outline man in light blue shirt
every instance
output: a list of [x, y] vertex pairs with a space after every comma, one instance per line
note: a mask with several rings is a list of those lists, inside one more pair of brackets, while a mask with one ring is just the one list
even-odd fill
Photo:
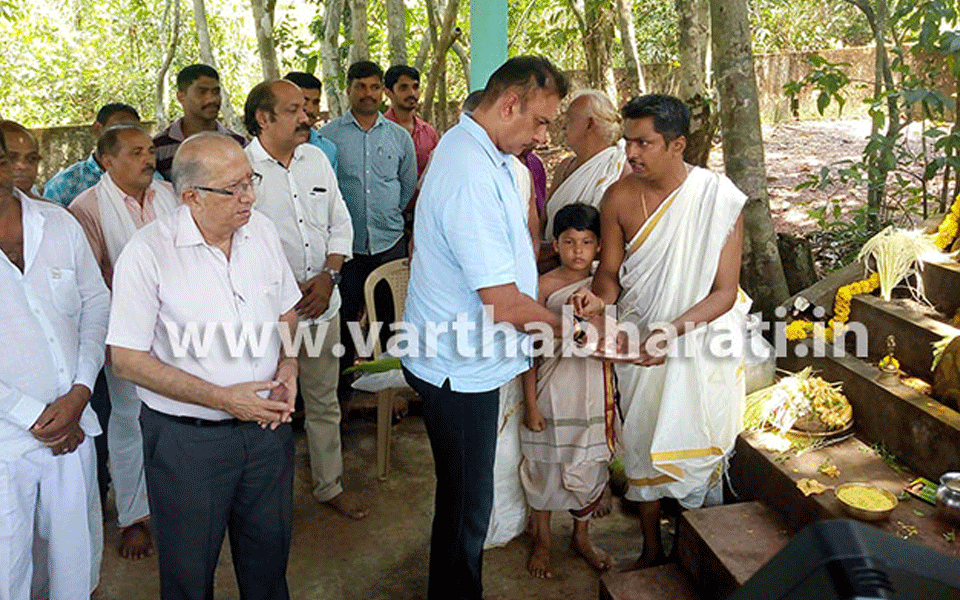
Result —
[[[363, 303], [363, 288], [367, 277], [376, 267], [407, 255], [402, 212], [415, 191], [417, 180], [417, 167], [415, 149], [411, 136], [403, 127], [384, 118], [379, 111], [382, 98], [383, 70], [371, 61], [361, 61], [350, 66], [347, 75], [347, 88], [350, 110], [321, 128], [320, 134], [333, 142], [338, 148], [337, 180], [353, 224], [353, 258], [344, 264], [339, 288], [341, 293], [341, 342], [346, 349], [341, 361], [341, 371], [352, 364], [356, 352], [347, 324], [356, 320]], [[390, 300], [377, 298], [377, 314], [386, 324], [395, 320]], [[349, 398], [349, 378], [341, 378], [338, 393], [342, 401]]]
[[322, 90], [322, 83], [317, 77], [310, 73], [302, 72], [289, 72], [283, 78], [297, 85], [303, 92], [305, 104], [304, 108], [310, 128], [307, 143], [314, 145], [324, 152], [335, 172], [337, 168], [337, 147], [334, 143], [320, 135], [319, 131], [314, 128], [320, 117], [320, 102]]
[[480, 106], [444, 135], [437, 147], [420, 192], [414, 222], [415, 248], [403, 322], [408, 331], [416, 329], [418, 342], [402, 359], [406, 379], [423, 399], [424, 420], [434, 454], [437, 482], [430, 556], [428, 599], [482, 599], [482, 551], [493, 501], [493, 476], [500, 386], [529, 367], [530, 360], [521, 349], [524, 335], [516, 332], [535, 322], [561, 331], [561, 317], [537, 303], [537, 275], [534, 251], [525, 221], [526, 207], [513, 175], [510, 155], [546, 141], [547, 126], [557, 115], [560, 102], [567, 90], [565, 78], [543, 57], [516, 57], [506, 62], [489, 77]]

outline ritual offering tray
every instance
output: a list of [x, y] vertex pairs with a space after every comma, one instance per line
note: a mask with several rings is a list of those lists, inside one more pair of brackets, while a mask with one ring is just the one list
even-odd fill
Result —
[[852, 407], [841, 391], [841, 384], [828, 382], [812, 373], [812, 368], [808, 367], [797, 373], [787, 373], [774, 385], [754, 392], [747, 397], [744, 423], [747, 428], [757, 430], [763, 429], [774, 430], [782, 436], [788, 432], [810, 437], [827, 438], [840, 436], [851, 430], [853, 423]]

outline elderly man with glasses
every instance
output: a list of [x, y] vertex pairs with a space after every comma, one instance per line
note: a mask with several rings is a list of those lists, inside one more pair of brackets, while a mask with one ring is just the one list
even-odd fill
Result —
[[214, 574], [225, 531], [229, 528], [233, 561], [241, 598], [289, 599], [285, 574], [290, 546], [294, 447], [289, 421], [297, 391], [297, 351], [281, 345], [281, 333], [292, 335], [297, 323], [295, 307], [301, 295], [276, 230], [268, 218], [252, 210], [256, 176], [239, 144], [224, 135], [204, 132], [187, 139], [177, 151], [172, 165], [173, 183], [183, 205], [139, 230], [125, 247], [115, 267], [113, 304], [108, 339], [117, 376], [136, 382], [143, 405], [141, 414], [146, 478], [158, 552], [161, 599], [212, 599]]

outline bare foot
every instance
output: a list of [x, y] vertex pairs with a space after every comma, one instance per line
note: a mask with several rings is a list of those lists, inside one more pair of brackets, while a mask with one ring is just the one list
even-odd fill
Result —
[[341, 514], [355, 520], [360, 520], [369, 515], [369, 509], [362, 504], [358, 495], [353, 493], [344, 491], [324, 503], [329, 506]]
[[623, 570], [623, 572], [631, 571], [663, 565], [668, 563], [669, 559], [661, 551], [651, 556], [641, 555], [631, 566]]
[[392, 413], [394, 421], [397, 421], [408, 415], [408, 411], [409, 403], [408, 399], [399, 394], [394, 394], [393, 399]]
[[119, 548], [119, 552], [122, 557], [131, 560], [138, 560], [154, 554], [154, 548], [150, 529], [147, 523], [142, 521], [133, 524], [123, 529], [121, 533], [121, 542]]
[[543, 579], [546, 578], [552, 578], [553, 574], [550, 570], [550, 547], [549, 543], [544, 541], [540, 536], [536, 536], [530, 558], [528, 564], [528, 571], [535, 577]]
[[601, 572], [608, 570], [612, 565], [612, 558], [608, 553], [594, 546], [587, 536], [575, 536], [572, 541], [571, 547], [584, 558], [587, 563], [595, 569]]
[[598, 505], [591, 516], [591, 518], [601, 518], [610, 514], [612, 510], [612, 494], [609, 482], [605, 487]]

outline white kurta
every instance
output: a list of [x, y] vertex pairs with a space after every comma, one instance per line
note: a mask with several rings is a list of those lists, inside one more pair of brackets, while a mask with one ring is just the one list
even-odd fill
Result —
[[[673, 496], [688, 508], [702, 505], [709, 488], [718, 481], [727, 457], [741, 428], [744, 392], [742, 358], [723, 341], [743, 338], [744, 318], [750, 303], [742, 291], [735, 306], [705, 327], [699, 327], [676, 339], [681, 355], [668, 357], [664, 365], [652, 367], [617, 365], [624, 422], [625, 467], [629, 482], [628, 498], [639, 502]], [[694, 167], [685, 181], [647, 221], [629, 244], [620, 272], [622, 293], [618, 303], [620, 318], [638, 324], [642, 340], [656, 323], [669, 323], [707, 296], [717, 273], [720, 254], [747, 198], [725, 177]]]
[[0, 253], [0, 281], [5, 292], [0, 297], [0, 331], [8, 350], [0, 361], [0, 600], [28, 600], [32, 580], [44, 597], [68, 600], [87, 599], [98, 583], [102, 544], [102, 520], [95, 476], [95, 455], [90, 437], [101, 434], [97, 419], [88, 404], [79, 422], [87, 438], [75, 452], [57, 457], [28, 431], [45, 407], [79, 383], [91, 390], [103, 362], [109, 295], [81, 227], [66, 210], [52, 203], [32, 200], [15, 191], [22, 205], [24, 261], [23, 273]]

